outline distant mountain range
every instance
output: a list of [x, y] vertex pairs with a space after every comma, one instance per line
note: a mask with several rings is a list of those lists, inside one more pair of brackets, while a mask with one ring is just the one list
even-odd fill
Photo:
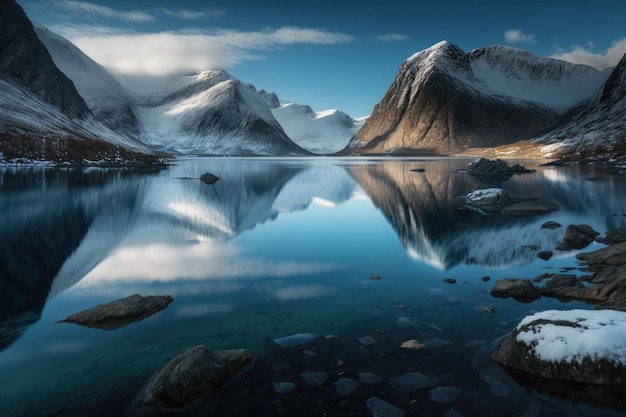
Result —
[[454, 45], [443, 41], [406, 59], [388, 91], [369, 118], [356, 119], [338, 110], [314, 112], [309, 106], [283, 102], [274, 94], [259, 90], [223, 71], [207, 71], [175, 79], [156, 93], [143, 97], [131, 94], [109, 73], [67, 40], [43, 27], [33, 26], [15, 0], [3, 0], [0, 8], [0, 162], [25, 156], [35, 160], [54, 154], [57, 162], [70, 153], [79, 163], [81, 158], [107, 162], [128, 161], [137, 155], [158, 153], [177, 154], [305, 156], [319, 154], [351, 155], [456, 154], [479, 148], [483, 150], [525, 141], [549, 155], [580, 155], [626, 150], [626, 60], [622, 59], [617, 67], [602, 71], [553, 59], [537, 57], [525, 50], [500, 46], [489, 46], [466, 53]]

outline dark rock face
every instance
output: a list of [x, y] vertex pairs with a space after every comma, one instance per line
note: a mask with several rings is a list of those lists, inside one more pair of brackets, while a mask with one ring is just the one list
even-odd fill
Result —
[[553, 252], [551, 251], [540, 251], [542, 252], [538, 252], [537, 255], [540, 259], [547, 261], [548, 260], [553, 256]]
[[245, 349], [227, 350], [214, 350], [200, 344], [183, 352], [169, 361], [166, 365], [154, 374], [137, 397], [143, 406], [161, 406], [167, 408], [182, 408], [203, 397], [208, 395], [220, 387], [229, 379], [239, 372], [254, 359], [253, 355]]
[[556, 222], [552, 221], [549, 221], [541, 225], [541, 229], [543, 229], [554, 230], [559, 228], [563, 226], [562, 225]]
[[576, 361], [566, 362], [550, 362], [542, 360], [535, 354], [533, 346], [529, 346], [521, 341], [517, 340], [517, 336], [523, 332], [532, 332], [535, 327], [542, 326], [547, 324], [557, 326], [582, 327], [578, 323], [562, 320], [557, 321], [542, 319], [538, 319], [517, 329], [504, 339], [497, 351], [493, 354], [492, 359], [504, 366], [543, 378], [555, 380], [561, 380], [587, 384], [610, 385], [621, 385], [626, 384], [626, 366], [615, 363], [605, 359], [593, 360], [588, 356], [584, 357], [580, 363]]
[[484, 158], [479, 158], [468, 166], [468, 172], [473, 175], [484, 175], [494, 173], [504, 173], [512, 175], [515, 174], [531, 173], [536, 172], [536, 170], [528, 169], [518, 164], [511, 166], [507, 164], [507, 162], [500, 159], [492, 160]]
[[523, 302], [530, 302], [540, 297], [540, 292], [538, 288], [534, 286], [530, 280], [526, 279], [505, 278], [497, 281], [492, 289], [491, 288], [490, 294], [495, 297], [502, 298], [508, 298], [510, 297]]
[[596, 231], [588, 225], [571, 225], [567, 227], [563, 241], [563, 243], [556, 247], [559, 250], [563, 250], [582, 249], [589, 245], [600, 233]]
[[33, 26], [20, 6], [13, 0], [3, 0], [0, 5], [0, 78], [26, 88], [42, 99], [58, 108], [68, 116], [81, 118], [89, 114], [89, 109], [70, 80], [55, 65], [50, 55], [35, 33]]
[[91, 308], [74, 314], [59, 322], [75, 323], [87, 327], [108, 330], [114, 330], [144, 319], [159, 311], [164, 309], [174, 300], [170, 295], [160, 296], [149, 296], [143, 297], [137, 293], [128, 297], [103, 304]]
[[470, 62], [473, 56], [446, 42], [441, 48], [443, 64], [430, 67], [426, 62], [406, 61], [401, 67], [397, 76], [380, 103], [376, 105], [371, 115], [349, 146], [349, 152], [353, 154], [414, 153], [436, 153], [445, 154], [459, 152], [472, 147], [491, 147], [533, 138], [542, 132], [559, 117], [553, 110], [531, 103], [522, 103], [497, 95], [487, 95], [453, 77], [445, 67], [453, 67], [460, 72], [466, 73], [471, 80]]

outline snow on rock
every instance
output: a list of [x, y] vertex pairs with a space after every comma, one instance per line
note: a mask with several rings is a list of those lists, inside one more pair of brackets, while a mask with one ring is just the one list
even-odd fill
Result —
[[523, 319], [512, 333], [504, 339], [492, 357], [497, 362], [507, 367], [547, 379], [565, 381], [572, 381], [585, 384], [617, 385], [626, 383], [626, 312], [610, 310], [584, 310], [577, 309], [568, 311], [550, 310], [530, 315]]
[[333, 109], [319, 112], [315, 112], [309, 106], [292, 103], [287, 103], [272, 109], [272, 113], [290, 138], [298, 145], [316, 154], [331, 154], [342, 150], [354, 136], [367, 118], [353, 118], [344, 112]]
[[[566, 311], [550, 310], [530, 315], [523, 319], [517, 327], [518, 331], [523, 327], [539, 320], [549, 320], [550, 322], [533, 325], [525, 331], [518, 333], [516, 339], [532, 347], [535, 354], [542, 360], [550, 362], [559, 362], [563, 361], [570, 363], [574, 361], [580, 364], [585, 356], [594, 360], [605, 359], [611, 362], [626, 365], [626, 312], [610, 310], [572, 310]], [[554, 322], [566, 322], [571, 324], [561, 325]]]
[[499, 188], [489, 188], [487, 189], [482, 189], [476, 190], [467, 194], [466, 199], [467, 202], [473, 203], [486, 200], [494, 200], [498, 198], [503, 195], [503, 190]]

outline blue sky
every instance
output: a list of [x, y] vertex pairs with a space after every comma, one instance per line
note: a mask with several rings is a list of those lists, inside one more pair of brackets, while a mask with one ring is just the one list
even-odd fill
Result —
[[66, 0], [17, 0], [30, 18], [71, 40], [88, 55], [106, 67], [132, 89], [144, 89], [170, 76], [212, 69], [224, 69], [243, 81], [253, 83], [257, 88], [275, 92], [282, 100], [311, 105], [315, 111], [337, 108], [357, 117], [369, 114], [385, 93], [403, 61], [414, 53], [445, 39], [467, 51], [494, 43], [527, 49], [540, 56], [552, 56], [601, 68], [614, 65], [626, 51], [626, 0], [568, 1], [532, 0], [523, 2], [442, 0], [425, 2], [417, 0], [356, 1], [236, 0], [223, 1], [103, 0], [82, 1]]

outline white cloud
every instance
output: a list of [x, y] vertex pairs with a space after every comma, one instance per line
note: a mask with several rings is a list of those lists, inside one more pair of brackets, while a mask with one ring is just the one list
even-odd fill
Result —
[[155, 21], [156, 17], [151, 14], [144, 11], [134, 10], [136, 11], [118, 11], [108, 7], [99, 5], [94, 3], [70, 0], [62, 0], [55, 3], [58, 7], [68, 11], [102, 17], [133, 22], [146, 22]]
[[266, 59], [260, 52], [297, 44], [309, 44], [328, 45], [352, 42], [354, 38], [350, 35], [311, 28], [285, 27], [260, 31], [243, 32], [231, 30], [220, 30], [210, 33], [195, 31], [148, 33], [132, 33], [104, 28], [94, 28], [84, 25], [65, 26], [52, 28], [58, 33], [66, 37], [92, 58], [118, 75], [141, 75], [162, 76], [217, 69], [228, 69], [244, 61]]
[[184, 20], [197, 20], [207, 18], [211, 18], [223, 16], [224, 12], [220, 10], [206, 10], [200, 11], [184, 9], [180, 9], [160, 8], [161, 12], [169, 16]]
[[504, 32], [504, 37], [506, 42], [511, 44], [520, 43], [535, 43], [536, 39], [534, 34], [526, 34], [522, 31], [518, 29], [512, 29]]
[[405, 41], [410, 39], [410, 37], [409, 36], [397, 33], [388, 33], [390, 34], [380, 35], [376, 36], [376, 39], [380, 41], [387, 42]]
[[588, 65], [600, 70], [617, 65], [626, 52], [626, 37], [620, 40], [615, 42], [603, 53], [595, 53], [591, 50], [594, 46], [592, 42], [587, 42], [587, 46], [585, 47], [578, 45], [574, 46], [570, 51], [566, 51], [560, 50], [551, 56], [553, 58], [560, 59], [571, 63]]

